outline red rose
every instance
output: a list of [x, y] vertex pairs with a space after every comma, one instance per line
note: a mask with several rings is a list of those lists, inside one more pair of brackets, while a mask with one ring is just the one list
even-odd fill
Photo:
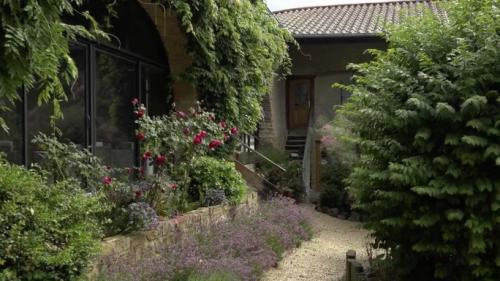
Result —
[[205, 138], [207, 136], [207, 132], [202, 130], [198, 135], [202, 138]]
[[138, 134], [137, 132], [136, 139], [139, 141], [143, 141], [145, 138], [145, 134], [143, 132], [139, 132]]
[[209, 143], [208, 147], [211, 149], [214, 149], [218, 147], [222, 144], [222, 142], [218, 140], [213, 140]]
[[160, 166], [165, 164], [166, 160], [166, 157], [163, 155], [158, 155], [157, 157], [156, 155], [155, 162], [156, 164]]
[[177, 113], [177, 117], [181, 119], [185, 119], [187, 117], [186, 113], [182, 111], [178, 111]]
[[131, 104], [135, 106], [135, 104], [136, 106], [139, 102], [138, 98], [134, 98], [131, 100]]
[[193, 144], [197, 145], [201, 143], [202, 141], [202, 137], [200, 135], [196, 135], [193, 140]]
[[226, 122], [224, 121], [222, 121], [219, 123], [222, 129], [223, 127], [225, 129], [227, 126]]
[[185, 136], [189, 135], [190, 131], [190, 129], [188, 128], [184, 128], [183, 131], [184, 135], [187, 135]]
[[135, 195], [136, 200], [140, 198], [142, 195], [142, 191], [137, 191], [136, 190]]
[[108, 176], [104, 176], [106, 177], [103, 177], [102, 181], [104, 185], [111, 185], [113, 180], [112, 179], [112, 178]]
[[231, 134], [235, 135], [238, 134], [238, 129], [236, 127], [232, 127], [234, 128], [231, 128], [230, 132], [231, 130]]
[[140, 118], [144, 117], [145, 111], [141, 109], [142, 110], [134, 111], [134, 116], [135, 114], [136, 118]]
[[143, 155], [143, 159], [145, 160], [149, 159], [152, 155], [153, 154], [149, 151], [146, 151]]
[[172, 190], [176, 190], [177, 189], [177, 185], [175, 183], [171, 183], [173, 184], [170, 184], [170, 189]]

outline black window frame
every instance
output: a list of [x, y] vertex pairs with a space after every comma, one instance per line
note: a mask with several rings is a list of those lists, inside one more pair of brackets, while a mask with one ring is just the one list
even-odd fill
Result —
[[[143, 73], [143, 66], [152, 67], [164, 71], [168, 75], [167, 79], [171, 81], [171, 74], [168, 62], [158, 62], [132, 52], [104, 43], [90, 40], [83, 38], [80, 38], [70, 43], [70, 48], [74, 46], [85, 47], [85, 58], [85, 107], [84, 111], [85, 142], [84, 147], [95, 154], [96, 148], [96, 114], [95, 110], [96, 106], [96, 96], [97, 92], [96, 83], [97, 76], [96, 55], [99, 52], [128, 61], [135, 64], [136, 72], [136, 89], [138, 101], [148, 106], [148, 99], [143, 91], [142, 83]], [[20, 92], [22, 105], [22, 140], [23, 144], [22, 153], [22, 162], [27, 168], [32, 164], [28, 160], [29, 135], [30, 125], [27, 118], [28, 110], [28, 90], [23, 86]], [[140, 166], [139, 148], [139, 144], [135, 140], [135, 165]]]

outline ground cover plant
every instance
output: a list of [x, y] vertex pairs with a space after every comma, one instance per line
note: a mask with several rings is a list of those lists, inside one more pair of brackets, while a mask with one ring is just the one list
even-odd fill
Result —
[[244, 281], [257, 280], [263, 271], [275, 265], [285, 251], [297, 246], [303, 241], [311, 238], [312, 232], [308, 212], [297, 205], [290, 199], [279, 197], [263, 203], [255, 210], [243, 210], [231, 221], [221, 221], [215, 224], [183, 233], [173, 242], [165, 247], [158, 256], [143, 260], [138, 263], [132, 263], [126, 259], [112, 256], [107, 257], [108, 270], [102, 280], [145, 281], [163, 280], [161, 281], [190, 280]]
[[349, 101], [339, 113], [350, 121], [351, 136], [359, 148], [360, 159], [349, 179], [350, 189], [358, 203], [358, 207], [366, 211], [368, 221], [366, 225], [374, 233], [376, 247], [386, 249], [393, 273], [392, 280], [497, 280], [500, 275], [500, 168], [500, 7], [497, 0], [458, 0], [446, 4], [447, 20], [428, 13], [423, 17], [407, 19], [402, 25], [390, 27], [387, 33], [388, 49], [384, 51], [372, 51], [375, 57], [374, 61], [353, 67], [357, 72], [354, 85], [346, 88], [354, 94]]

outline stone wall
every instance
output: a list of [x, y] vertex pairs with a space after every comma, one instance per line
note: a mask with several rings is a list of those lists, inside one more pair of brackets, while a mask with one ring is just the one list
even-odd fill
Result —
[[144, 258], [156, 255], [160, 249], [172, 242], [175, 237], [181, 233], [194, 229], [200, 226], [206, 226], [219, 221], [231, 219], [240, 212], [258, 207], [258, 197], [256, 191], [249, 191], [242, 203], [236, 206], [223, 205], [201, 208], [187, 213], [175, 219], [162, 220], [157, 228], [153, 230], [136, 232], [126, 236], [116, 236], [107, 238], [103, 240], [101, 255], [96, 261], [89, 276], [89, 280], [95, 280], [105, 265], [104, 261], [106, 256], [112, 255], [116, 257], [124, 257], [138, 262]]
[[192, 65], [193, 59], [187, 50], [187, 38], [181, 27], [175, 11], [168, 7], [151, 0], [140, 0], [139, 2], [146, 11], [155, 25], [160, 36], [167, 54], [171, 74], [177, 78], [172, 81], [172, 88], [175, 102], [178, 109], [185, 110], [194, 106], [198, 98], [197, 92], [195, 88], [190, 82], [180, 79], [179, 76], [184, 73], [186, 69]]

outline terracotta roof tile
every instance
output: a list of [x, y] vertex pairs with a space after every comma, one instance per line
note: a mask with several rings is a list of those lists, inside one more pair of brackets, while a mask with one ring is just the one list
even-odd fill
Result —
[[386, 23], [398, 23], [401, 19], [401, 14], [405, 15], [409, 13], [413, 15], [422, 13], [421, 6], [427, 7], [437, 14], [444, 18], [447, 17], [445, 13], [438, 5], [439, 0], [402, 0], [393, 2], [364, 3], [298, 8], [279, 11], [273, 13], [282, 26], [286, 28], [293, 33], [296, 38], [321, 37], [340, 37], [373, 36], [382, 32]]

